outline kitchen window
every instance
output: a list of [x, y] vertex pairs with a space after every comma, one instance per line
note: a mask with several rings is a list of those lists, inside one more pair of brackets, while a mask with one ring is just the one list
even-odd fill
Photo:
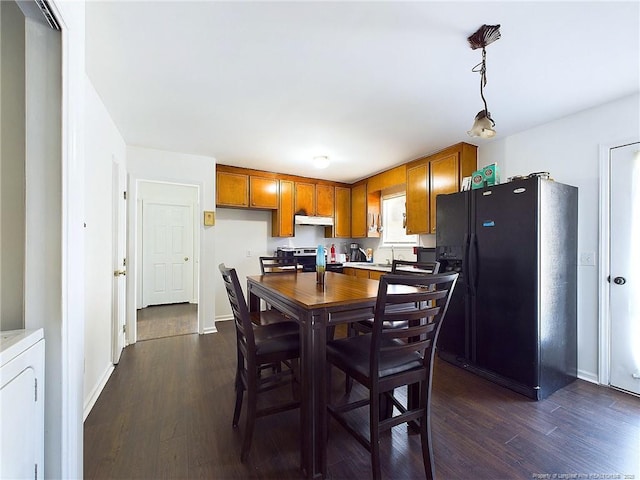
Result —
[[383, 245], [399, 245], [406, 246], [418, 244], [418, 235], [406, 235], [406, 195], [402, 193], [393, 195], [385, 196], [382, 199], [382, 235]]

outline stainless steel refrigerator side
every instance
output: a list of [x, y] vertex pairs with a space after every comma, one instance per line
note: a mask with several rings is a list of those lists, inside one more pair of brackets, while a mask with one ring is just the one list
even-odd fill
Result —
[[578, 188], [550, 181], [540, 180], [540, 243], [541, 247], [540, 266], [540, 383], [539, 398], [545, 398], [551, 393], [577, 379], [577, 227], [578, 207]]

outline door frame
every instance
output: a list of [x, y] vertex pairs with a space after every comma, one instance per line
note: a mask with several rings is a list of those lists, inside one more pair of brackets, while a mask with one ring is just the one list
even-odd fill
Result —
[[[193, 294], [198, 304], [200, 303], [200, 278], [201, 240], [201, 232], [199, 219], [202, 185], [196, 183], [164, 181], [145, 178], [137, 178], [134, 173], [129, 179], [128, 192], [134, 192], [128, 198], [131, 203], [128, 206], [128, 211], [132, 218], [128, 225], [128, 252], [127, 259], [128, 265], [127, 314], [126, 319], [127, 345], [135, 344], [137, 340], [137, 307], [139, 303], [139, 287], [142, 276], [142, 254], [141, 250], [142, 218], [141, 210], [142, 202], [139, 192], [141, 183], [150, 183], [190, 187], [196, 189], [195, 202], [193, 206], [194, 277]], [[203, 325], [201, 317], [201, 309], [197, 308], [197, 329], [199, 334], [203, 334]]]
[[[126, 305], [127, 277], [121, 278], [114, 273], [118, 270], [124, 270], [126, 275], [127, 265], [120, 265], [121, 258], [127, 261], [127, 212], [126, 197], [122, 198], [127, 192], [127, 174], [125, 166], [112, 155], [112, 237], [112, 264], [114, 275], [112, 279], [112, 363], [117, 364], [123, 349], [127, 346], [126, 335]], [[124, 284], [121, 289], [120, 282]], [[121, 327], [125, 327], [124, 332]]]
[[598, 352], [598, 383], [604, 385], [610, 385], [610, 353], [611, 331], [610, 298], [610, 284], [607, 279], [610, 273], [610, 198], [610, 173], [611, 149], [620, 147], [640, 142], [640, 138], [628, 138], [616, 142], [600, 145], [599, 162], [599, 233], [598, 294], [599, 303], [598, 316], [599, 345]]

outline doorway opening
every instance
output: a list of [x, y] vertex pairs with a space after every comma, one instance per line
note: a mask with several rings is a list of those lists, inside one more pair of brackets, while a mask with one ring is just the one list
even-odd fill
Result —
[[137, 269], [138, 273], [136, 285], [136, 336], [138, 341], [188, 334], [199, 333], [198, 310], [198, 269], [199, 235], [198, 206], [199, 186], [149, 181], [141, 181], [138, 186], [137, 207]]

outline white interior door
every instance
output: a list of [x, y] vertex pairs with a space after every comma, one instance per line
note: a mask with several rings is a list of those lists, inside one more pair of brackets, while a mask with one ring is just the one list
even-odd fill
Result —
[[640, 188], [640, 142], [611, 149], [610, 172], [610, 291], [611, 326], [610, 367], [610, 384], [621, 389], [640, 394], [640, 305], [637, 300], [640, 296], [640, 277], [639, 273], [640, 259]]
[[113, 346], [112, 361], [117, 364], [125, 344], [126, 286], [126, 246], [126, 201], [125, 197], [126, 183], [126, 173], [123, 167], [113, 158], [112, 169], [112, 183], [113, 247], [112, 262], [113, 268], [112, 303]]
[[143, 306], [187, 302], [192, 301], [193, 295], [193, 226], [192, 205], [187, 205], [164, 204], [152, 202], [143, 202]]

